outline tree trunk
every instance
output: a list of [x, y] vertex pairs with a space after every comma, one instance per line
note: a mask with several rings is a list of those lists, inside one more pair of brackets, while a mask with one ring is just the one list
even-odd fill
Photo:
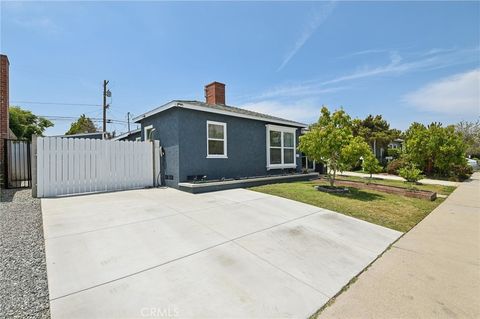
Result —
[[333, 178], [330, 179], [330, 186], [332, 186], [333, 188], [336, 176], [336, 166], [334, 166], [333, 171]]
[[433, 161], [432, 159], [428, 159], [427, 162], [426, 168], [426, 172], [427, 174], [431, 174], [432, 173], [433, 165]]

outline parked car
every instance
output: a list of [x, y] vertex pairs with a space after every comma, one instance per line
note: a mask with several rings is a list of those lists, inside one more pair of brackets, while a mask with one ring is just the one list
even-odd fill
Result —
[[467, 164], [473, 168], [474, 169], [478, 169], [479, 167], [478, 163], [477, 161], [473, 159], [467, 158], [466, 161], [467, 159]]

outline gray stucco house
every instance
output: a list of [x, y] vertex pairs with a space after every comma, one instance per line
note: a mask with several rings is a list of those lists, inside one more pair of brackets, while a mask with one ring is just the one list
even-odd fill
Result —
[[134, 118], [134, 122], [141, 124], [141, 140], [159, 140], [164, 152], [162, 163], [162, 182], [169, 187], [178, 187], [178, 183], [204, 178], [210, 180], [251, 177], [281, 174], [287, 172], [300, 172], [302, 163], [300, 153], [296, 150], [301, 130], [307, 126], [297, 122], [226, 105], [225, 100], [225, 84], [214, 82], [205, 86], [206, 102], [181, 100], [174, 100]]

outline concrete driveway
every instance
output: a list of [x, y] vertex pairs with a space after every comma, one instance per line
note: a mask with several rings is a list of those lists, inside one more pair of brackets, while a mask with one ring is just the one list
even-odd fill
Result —
[[51, 311], [53, 318], [130, 318], [134, 317], [247, 318], [304, 318], [314, 313], [398, 237], [401, 233], [316, 207], [277, 197], [242, 189], [194, 195], [168, 188], [127, 191], [112, 193], [42, 200]]

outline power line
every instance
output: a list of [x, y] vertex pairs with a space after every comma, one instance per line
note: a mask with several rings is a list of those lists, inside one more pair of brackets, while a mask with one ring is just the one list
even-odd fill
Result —
[[[71, 121], [78, 120], [78, 117], [60, 116], [59, 116], [39, 115], [39, 117], [45, 118], [50, 120], [59, 121], [65, 120], [66, 121]], [[110, 123], [124, 124], [127, 125], [128, 123], [127, 121], [115, 119], [107, 119], [107, 122]], [[103, 120], [103, 118], [95, 118], [89, 117], [92, 121], [97, 122], [102, 122]]]
[[13, 103], [33, 104], [53, 105], [70, 106], [85, 106], [96, 107], [100, 107], [103, 105], [98, 104], [94, 104], [74, 103], [70, 103], [52, 102], [48, 102], [28, 101], [10, 101]]

